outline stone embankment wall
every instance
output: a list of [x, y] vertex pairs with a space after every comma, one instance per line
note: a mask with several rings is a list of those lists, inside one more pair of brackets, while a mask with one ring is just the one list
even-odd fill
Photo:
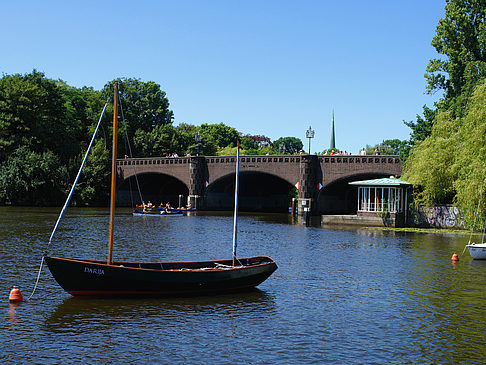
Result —
[[451, 229], [464, 229], [464, 220], [458, 208], [451, 205], [442, 205], [444, 206], [422, 207], [416, 212], [411, 212], [408, 217], [407, 222], [408, 226], [423, 227], [429, 227]]

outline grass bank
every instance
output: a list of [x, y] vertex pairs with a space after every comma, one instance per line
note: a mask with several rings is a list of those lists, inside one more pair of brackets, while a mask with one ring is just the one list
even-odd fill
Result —
[[[423, 233], [432, 234], [453, 234], [466, 236], [471, 235], [471, 231], [454, 229], [448, 229], [426, 228], [420, 228], [406, 227], [402, 228], [382, 227], [366, 227], [366, 229], [375, 230], [389, 231], [398, 232]], [[475, 236], [479, 236], [483, 233], [479, 232], [473, 232], [472, 235]]]

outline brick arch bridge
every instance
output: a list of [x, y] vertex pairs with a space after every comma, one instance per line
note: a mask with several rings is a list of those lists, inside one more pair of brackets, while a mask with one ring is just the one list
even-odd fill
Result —
[[[288, 193], [292, 186], [298, 186], [300, 210], [309, 205], [314, 213], [326, 212], [326, 201], [336, 200], [336, 196], [342, 195], [342, 190], [349, 191], [348, 182], [360, 180], [364, 178], [381, 177], [393, 175], [400, 176], [402, 172], [402, 165], [398, 156], [354, 156], [350, 155], [328, 156], [306, 155], [275, 155], [265, 156], [240, 156], [240, 177], [249, 179], [251, 176], [268, 177], [265, 183], [277, 185], [281, 184], [285, 185]], [[119, 177], [119, 186], [129, 179], [144, 174], [161, 174], [173, 178], [187, 189], [187, 203], [202, 209], [211, 209], [216, 207], [214, 203], [217, 194], [210, 193], [216, 184], [231, 184], [234, 178], [236, 156], [191, 156], [172, 158], [143, 158], [121, 159], [117, 160], [117, 170]], [[282, 208], [282, 203], [288, 208], [288, 200], [280, 191], [279, 200], [287, 200], [283, 202], [273, 203]], [[256, 180], [248, 180], [248, 184], [254, 184]], [[260, 201], [266, 197], [261, 196]]]

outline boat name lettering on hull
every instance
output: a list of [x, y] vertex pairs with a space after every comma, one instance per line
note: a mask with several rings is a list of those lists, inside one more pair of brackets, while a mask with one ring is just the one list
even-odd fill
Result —
[[84, 270], [85, 273], [88, 273], [100, 275], [104, 275], [104, 271], [103, 269], [93, 268], [85, 267]]

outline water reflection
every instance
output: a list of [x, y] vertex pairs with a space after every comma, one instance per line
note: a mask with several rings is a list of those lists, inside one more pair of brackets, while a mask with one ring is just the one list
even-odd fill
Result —
[[270, 313], [276, 311], [273, 296], [261, 290], [256, 289], [243, 293], [208, 296], [171, 298], [132, 298], [126, 299], [86, 298], [70, 297], [65, 299], [56, 309], [53, 313], [46, 318], [45, 325], [48, 330], [55, 332], [59, 329], [67, 330], [72, 329], [76, 331], [80, 321], [86, 324], [96, 325], [101, 319], [104, 323], [111, 320], [121, 321], [135, 319], [149, 321], [151, 316], [161, 320], [175, 316], [191, 321], [194, 315], [215, 315], [219, 312], [228, 314], [234, 311], [242, 313], [265, 312]]
[[17, 317], [17, 314], [20, 309], [20, 306], [23, 304], [20, 302], [9, 302], [9, 306], [8, 313], [9, 314], [8, 327], [9, 330], [15, 330], [18, 325], [19, 325], [19, 321]]

